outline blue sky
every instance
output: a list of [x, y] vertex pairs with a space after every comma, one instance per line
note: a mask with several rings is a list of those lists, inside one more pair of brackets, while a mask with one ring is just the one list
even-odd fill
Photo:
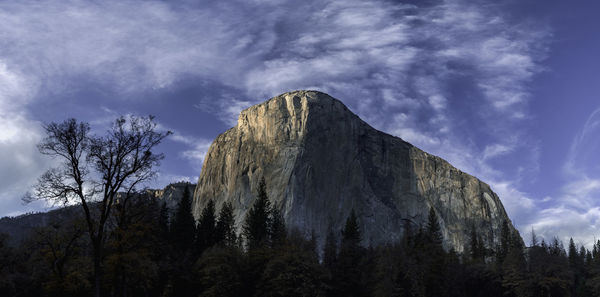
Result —
[[0, 215], [11, 215], [48, 208], [40, 203], [21, 205], [20, 197], [53, 162], [39, 155], [35, 146], [43, 135], [41, 124], [73, 117], [90, 122], [98, 132], [120, 114], [155, 115], [162, 128], [176, 132], [159, 147], [167, 155], [152, 186], [157, 188], [178, 180], [195, 181], [201, 170], [203, 156], [214, 137], [233, 125], [241, 109], [294, 89], [316, 89], [330, 93], [376, 128], [402, 138], [491, 184], [526, 241], [532, 226], [540, 236], [574, 237], [583, 245], [600, 236], [600, 68], [599, 3], [589, 0], [574, 2], [529, 0], [475, 1], [202, 1], [73, 1], [45, 0], [0, 2], [0, 202]]

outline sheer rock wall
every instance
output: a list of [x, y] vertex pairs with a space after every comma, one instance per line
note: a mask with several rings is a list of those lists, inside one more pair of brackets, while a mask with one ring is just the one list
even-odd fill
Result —
[[429, 154], [398, 138], [376, 130], [363, 121], [339, 101], [326, 94], [314, 91], [297, 91], [283, 94], [241, 112], [237, 125], [217, 137], [209, 149], [194, 193], [193, 210], [197, 218], [209, 199], [214, 199], [218, 210], [226, 200], [233, 204], [237, 221], [236, 226], [240, 230], [247, 211], [252, 206], [261, 177], [265, 177], [269, 198], [282, 212], [288, 226], [298, 228], [308, 233], [313, 229], [322, 241], [329, 228], [339, 231], [353, 208], [360, 219], [363, 244], [392, 242], [400, 239], [406, 227], [416, 228], [425, 224], [430, 207], [434, 208], [439, 218], [446, 247], [461, 252], [469, 241], [470, 231], [473, 225], [488, 246], [499, 242], [501, 226], [504, 219], [513, 228], [499, 198], [488, 185], [474, 177], [455, 168], [443, 159]]

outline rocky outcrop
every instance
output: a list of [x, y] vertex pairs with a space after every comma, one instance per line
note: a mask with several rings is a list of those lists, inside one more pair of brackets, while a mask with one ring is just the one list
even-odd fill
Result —
[[426, 221], [430, 206], [438, 213], [446, 247], [461, 251], [468, 242], [470, 230], [474, 225], [488, 246], [498, 242], [503, 220], [510, 221], [498, 197], [487, 185], [476, 178], [457, 169], [441, 158], [431, 155], [398, 138], [376, 130], [363, 121], [339, 101], [326, 94], [314, 91], [297, 91], [283, 94], [241, 112], [237, 125], [216, 138], [208, 151], [194, 195], [193, 210], [197, 218], [209, 199], [214, 199], [218, 210], [226, 200], [234, 205], [238, 231], [247, 212], [253, 203], [260, 178], [265, 177], [269, 198], [282, 212], [288, 226], [307, 231], [313, 230], [323, 238], [329, 228], [340, 230], [351, 210], [355, 210], [359, 218], [365, 244], [399, 241], [406, 226], [419, 226]]
[[167, 185], [164, 189], [148, 189], [144, 191], [150, 196], [157, 199], [160, 203], [165, 202], [170, 214], [173, 215], [177, 208], [179, 202], [183, 196], [184, 191], [187, 186], [190, 195], [190, 199], [193, 194], [196, 186], [197, 185], [186, 182], [178, 182]]

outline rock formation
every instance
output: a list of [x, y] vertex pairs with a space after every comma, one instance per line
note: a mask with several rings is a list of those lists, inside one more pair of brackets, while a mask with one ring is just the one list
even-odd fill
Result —
[[185, 188], [187, 187], [190, 194], [190, 199], [193, 194], [195, 189], [195, 185], [187, 182], [176, 182], [168, 185], [162, 189], [148, 189], [144, 191], [150, 196], [157, 199], [160, 203], [165, 202], [171, 216], [174, 214], [183, 195]]
[[322, 241], [329, 228], [339, 231], [353, 208], [360, 220], [364, 244], [399, 241], [406, 226], [418, 227], [426, 222], [430, 207], [434, 208], [439, 218], [446, 247], [461, 252], [469, 241], [469, 232], [474, 225], [485, 243], [490, 246], [499, 242], [501, 226], [504, 220], [514, 229], [498, 197], [489, 186], [476, 178], [457, 169], [441, 158], [431, 155], [398, 138], [374, 129], [349, 110], [343, 103], [326, 94], [314, 91], [296, 91], [283, 94], [242, 111], [236, 125], [216, 138], [207, 153], [194, 195], [193, 210], [197, 218], [209, 199], [214, 199], [218, 210], [226, 200], [233, 204], [237, 220], [236, 227], [240, 230], [247, 211], [252, 206], [260, 178], [265, 177], [269, 199], [282, 211], [288, 226], [306, 231], [315, 230]]

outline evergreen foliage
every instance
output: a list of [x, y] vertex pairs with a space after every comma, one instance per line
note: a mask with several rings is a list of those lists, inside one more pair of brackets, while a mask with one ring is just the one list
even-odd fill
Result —
[[439, 272], [446, 271], [448, 258], [443, 249], [442, 245], [443, 237], [436, 212], [431, 206], [429, 213], [425, 234], [425, 241], [421, 244], [428, 255], [429, 256], [423, 259], [424, 273], [423, 281], [425, 286], [425, 296], [442, 296], [445, 292], [447, 288], [445, 285], [446, 281], [444, 274]]
[[216, 227], [217, 220], [215, 214], [215, 203], [211, 198], [203, 210], [198, 221], [197, 230], [195, 240], [196, 253], [199, 255], [206, 249], [212, 246], [216, 243], [218, 239], [218, 235]]
[[254, 296], [292, 297], [313, 296], [325, 296], [324, 285], [324, 270], [320, 265], [316, 256], [311, 249], [310, 241], [302, 237], [299, 233], [295, 233], [287, 242], [279, 246], [273, 256], [268, 262], [257, 285], [256, 291]]
[[231, 245], [226, 247], [219, 247], [211, 248], [204, 253], [195, 266], [195, 275], [201, 292], [199, 296], [204, 297], [229, 297], [245, 296], [243, 289], [244, 288], [242, 272], [242, 268], [245, 264], [245, 260], [242, 251]]
[[539, 243], [538, 240], [537, 236], [534, 229], [532, 227], [531, 234], [531, 245], [532, 247], [537, 246], [538, 246]]
[[161, 207], [158, 220], [159, 228], [160, 233], [161, 231], [161, 236], [165, 236], [164, 237], [168, 236], [169, 232], [169, 209], [168, 209], [166, 201], [162, 201]]
[[272, 247], [276, 247], [281, 245], [285, 242], [286, 238], [286, 229], [285, 222], [283, 216], [279, 210], [273, 205], [270, 212], [270, 231], [269, 229], [270, 240]]
[[217, 238], [216, 240], [218, 244], [224, 245], [230, 247], [234, 247], [236, 243], [237, 238], [234, 226], [235, 224], [235, 218], [233, 212], [233, 208], [230, 202], [225, 202], [221, 208], [216, 226]]
[[[324, 240], [321, 263], [316, 248], [317, 236], [284, 227], [275, 232], [274, 222], [265, 226], [267, 242], [249, 249], [239, 246], [234, 227], [235, 218], [230, 204], [223, 204], [216, 219], [214, 205], [206, 207], [201, 217], [214, 227], [215, 241], [207, 245], [202, 254], [191, 253], [194, 244], [188, 241], [182, 254], [172, 235], [164, 233], [166, 206], [144, 195], [134, 196], [125, 206], [128, 210], [117, 209], [111, 216], [110, 236], [106, 238], [106, 255], [102, 263], [106, 272], [102, 291], [112, 296], [237, 296], [244, 297], [267, 296], [414, 296], [476, 297], [600, 296], [600, 241], [589, 250], [569, 240], [567, 251], [556, 237], [548, 243], [544, 240], [525, 248], [520, 237], [509, 228], [504, 228], [503, 241], [488, 250], [505, 251], [505, 255], [493, 261], [475, 227], [471, 229], [471, 239], [462, 255], [444, 249], [434, 234], [441, 233], [432, 212], [423, 228], [406, 231], [404, 238], [396, 243], [364, 248], [358, 217], [354, 211], [349, 214], [345, 225], [340, 229], [331, 228]], [[42, 228], [26, 241], [10, 247], [6, 236], [0, 235], [0, 296], [93, 296], [93, 263], [90, 244], [85, 238], [85, 226], [78, 220], [57, 222]], [[267, 202], [267, 212], [266, 219], [275, 221], [277, 215]], [[196, 232], [189, 227], [183, 238], [193, 238]], [[172, 226], [177, 230], [176, 223], [183, 220], [174, 218]], [[342, 234], [337, 245], [336, 234]]]
[[270, 213], [271, 209], [271, 205], [266, 192], [266, 183], [263, 177], [259, 183], [257, 197], [252, 207], [248, 212], [243, 227], [243, 233], [248, 249], [255, 249], [267, 244], [268, 244], [271, 222]]
[[364, 267], [362, 262], [364, 258], [364, 249], [360, 246], [361, 238], [358, 219], [353, 209], [352, 210], [341, 233], [342, 235], [341, 246], [334, 269], [333, 279], [335, 284], [335, 290], [337, 293], [333, 296], [363, 296], [365, 292], [361, 282], [361, 277]]
[[195, 220], [193, 216], [191, 207], [192, 203], [188, 187], [186, 186], [184, 189], [183, 195], [179, 203], [170, 229], [172, 241], [175, 245], [176, 248], [182, 251], [189, 249], [194, 241], [196, 226]]
[[427, 236], [431, 243], [435, 245], [441, 246], [442, 245], [443, 237], [440, 226], [438, 217], [433, 207], [431, 207], [429, 212], [426, 232]]
[[342, 246], [350, 246], [354, 247], [359, 246], [361, 241], [361, 237], [359, 225], [354, 209], [352, 209], [350, 214], [346, 221], [345, 225], [342, 231]]
[[486, 258], [487, 253], [485, 245], [481, 239], [482, 238], [478, 235], [474, 226], [473, 225], [470, 234], [470, 243], [468, 251], [469, 251], [471, 258], [472, 261], [477, 262], [481, 262], [485, 261], [485, 256]]

